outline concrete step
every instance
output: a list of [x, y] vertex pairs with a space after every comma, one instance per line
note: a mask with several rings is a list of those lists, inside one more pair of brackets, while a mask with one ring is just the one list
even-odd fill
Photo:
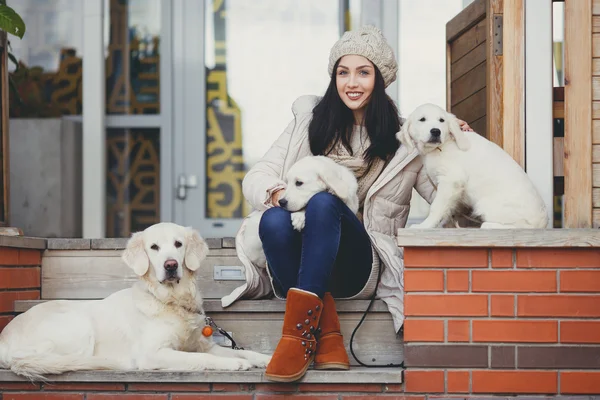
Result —
[[[249, 349], [269, 354], [273, 352], [280, 338], [286, 302], [274, 299], [272, 300], [242, 300], [225, 309], [222, 308], [219, 300], [205, 300], [204, 304], [205, 312], [214, 319], [217, 325], [226, 330], [233, 338], [239, 346]], [[380, 300], [376, 300], [366, 318], [354, 337], [353, 349], [357, 357], [364, 363], [381, 365], [398, 364], [403, 361], [403, 338], [395, 334], [391, 317], [385, 304]], [[369, 300], [341, 300], [337, 302], [339, 313], [341, 329], [347, 351], [352, 365], [360, 365], [350, 353], [350, 339], [353, 331], [362, 317], [368, 305]], [[15, 308], [17, 312], [23, 312], [35, 305], [46, 300], [36, 301], [15, 301]], [[226, 346], [231, 344], [229, 340], [217, 334], [214, 339], [220, 344]]]

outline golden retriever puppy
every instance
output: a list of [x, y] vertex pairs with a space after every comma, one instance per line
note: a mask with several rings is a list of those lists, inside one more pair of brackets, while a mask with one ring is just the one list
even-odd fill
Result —
[[544, 202], [529, 177], [510, 155], [494, 143], [474, 132], [463, 132], [460, 128], [456, 117], [438, 106], [431, 104], [424, 104], [412, 112], [396, 137], [411, 151], [416, 147], [419, 152], [428, 175], [437, 189], [435, 198], [431, 205], [429, 215], [421, 224], [414, 225], [410, 228], [435, 228], [446, 222], [459, 207], [466, 207], [472, 209], [473, 215], [482, 221], [481, 228], [546, 228], [548, 224], [548, 215]]
[[246, 370], [252, 367], [265, 367], [270, 360], [269, 356], [246, 350], [235, 350], [219, 346], [201, 333], [205, 323], [201, 294], [197, 287], [195, 274], [208, 252], [208, 247], [197, 231], [171, 223], [159, 223], [132, 235], [121, 257], [140, 279], [132, 287], [117, 292], [102, 300], [80, 301], [57, 300], [39, 304], [12, 320], [0, 335], [0, 368], [11, 369], [14, 373], [38, 380], [47, 374], [58, 374], [69, 371], [105, 369], [112, 370], [180, 370], [196, 371], [209, 370]]

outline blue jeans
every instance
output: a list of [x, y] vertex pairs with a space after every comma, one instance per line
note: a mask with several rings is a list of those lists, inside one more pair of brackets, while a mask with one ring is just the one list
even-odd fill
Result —
[[305, 226], [301, 233], [293, 229], [289, 211], [279, 207], [270, 208], [263, 214], [259, 226], [259, 233], [270, 271], [276, 286], [285, 296], [290, 288], [298, 288], [315, 293], [322, 298], [325, 292], [330, 291], [334, 297], [347, 297], [357, 294], [367, 282], [371, 272], [373, 257], [371, 243], [363, 224], [341, 200], [333, 195], [325, 192], [321, 192], [312, 197], [305, 208], [306, 215]]

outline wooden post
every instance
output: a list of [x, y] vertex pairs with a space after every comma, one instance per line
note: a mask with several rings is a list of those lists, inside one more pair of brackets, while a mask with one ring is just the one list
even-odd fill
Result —
[[592, 0], [565, 0], [565, 121], [564, 160], [565, 191], [564, 206], [564, 228], [590, 228], [592, 224]]
[[504, 0], [488, 0], [486, 16], [488, 32], [487, 53], [487, 105], [486, 116], [487, 114], [487, 131], [488, 139], [503, 148], [503, 101], [504, 97], [503, 84], [503, 56], [495, 51], [495, 41], [503, 40], [498, 27], [503, 16], [503, 6]]
[[504, 118], [503, 133], [503, 148], [525, 169], [525, 131], [524, 66], [524, 0], [504, 0], [503, 27], [503, 77], [504, 81], [503, 96], [503, 114]]

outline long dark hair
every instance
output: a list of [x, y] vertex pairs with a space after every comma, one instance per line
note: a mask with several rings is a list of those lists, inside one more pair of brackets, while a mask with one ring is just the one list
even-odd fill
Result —
[[[340, 59], [334, 66], [330, 82], [325, 94], [313, 110], [313, 116], [309, 126], [309, 141], [311, 152], [315, 155], [328, 155], [340, 142], [352, 154], [350, 143], [354, 122], [353, 112], [343, 102], [338, 93], [336, 82], [337, 69]], [[400, 120], [397, 108], [393, 101], [385, 92], [384, 80], [378, 68], [374, 65], [375, 73], [375, 82], [373, 91], [365, 108], [364, 123], [371, 143], [364, 155], [365, 161], [370, 164], [377, 158], [387, 161], [394, 155], [400, 144], [394, 135], [400, 130]]]

